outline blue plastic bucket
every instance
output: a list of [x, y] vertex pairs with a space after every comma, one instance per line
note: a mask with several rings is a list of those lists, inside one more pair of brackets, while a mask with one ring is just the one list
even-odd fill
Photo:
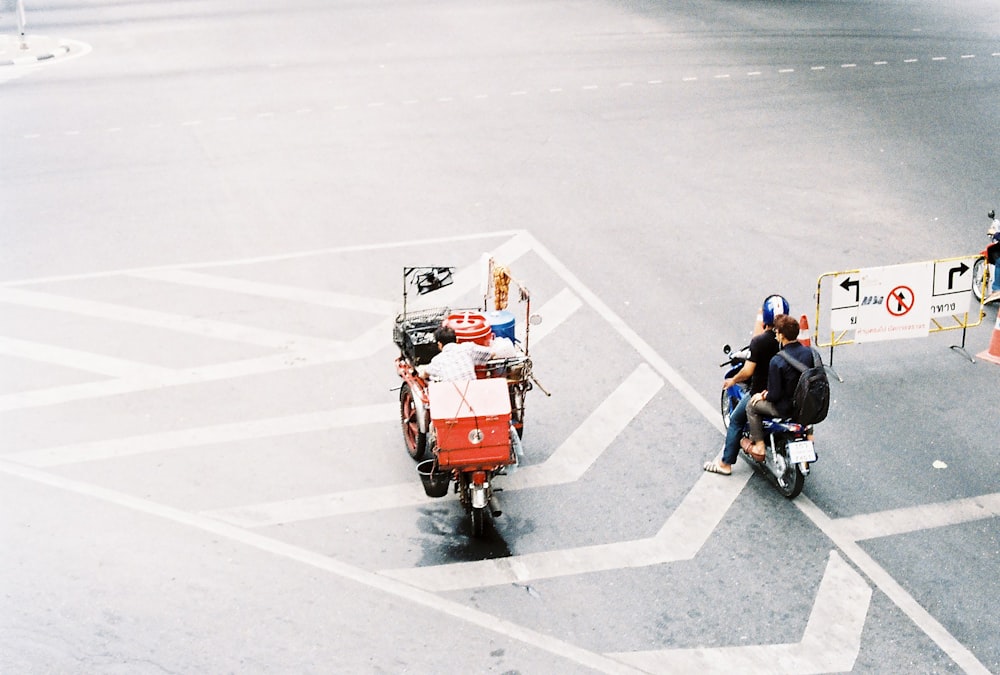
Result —
[[515, 330], [516, 320], [514, 314], [506, 310], [495, 310], [487, 313], [486, 317], [494, 336], [501, 337], [509, 339], [512, 343], [516, 343], [516, 335]]

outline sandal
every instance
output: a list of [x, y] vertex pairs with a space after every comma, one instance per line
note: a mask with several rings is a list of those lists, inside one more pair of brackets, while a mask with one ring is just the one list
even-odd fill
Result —
[[705, 463], [703, 467], [704, 471], [711, 473], [728, 476], [732, 473], [731, 469], [723, 469], [717, 461], [713, 460]]
[[755, 452], [755, 444], [748, 438], [745, 437], [740, 441], [742, 450], [756, 461], [761, 462], [765, 461], [765, 454], [759, 454]]

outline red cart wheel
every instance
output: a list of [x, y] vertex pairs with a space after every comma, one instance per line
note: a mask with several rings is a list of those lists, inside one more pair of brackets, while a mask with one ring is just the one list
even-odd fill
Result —
[[404, 383], [400, 391], [400, 414], [403, 436], [409, 454], [415, 461], [421, 461], [426, 456], [427, 434], [420, 431], [417, 409], [414, 400], [412, 392], [408, 384]]

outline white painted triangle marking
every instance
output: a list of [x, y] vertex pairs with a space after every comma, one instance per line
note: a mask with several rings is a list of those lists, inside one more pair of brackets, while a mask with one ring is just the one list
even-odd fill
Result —
[[114, 377], [133, 377], [151, 380], [161, 380], [173, 373], [170, 369], [84, 351], [0, 336], [0, 353], [8, 356], [56, 365], [77, 370]]
[[162, 451], [249, 440], [397, 420], [399, 413], [397, 404], [378, 404], [240, 422], [145, 435], [140, 435], [17, 452], [5, 456], [8, 460], [33, 467], [48, 467], [110, 459]]
[[735, 501], [752, 474], [751, 470], [742, 465], [736, 465], [732, 476], [726, 478], [704, 473], [655, 536], [643, 539], [532, 553], [508, 557], [422, 567], [385, 570], [380, 573], [427, 590], [442, 591], [482, 587], [626, 568], [633, 568], [691, 559], [696, 555]]
[[847, 517], [832, 520], [831, 525], [853, 541], [857, 541], [952, 525], [1000, 516], [1000, 493], [993, 493], [974, 497], [921, 505]]
[[[546, 462], [518, 469], [516, 473], [503, 479], [502, 487], [507, 490], [571, 482], [578, 479], [662, 386], [663, 382], [647, 365], [641, 364], [591, 415], [578, 429]], [[403, 484], [384, 486], [211, 511], [204, 513], [222, 521], [247, 527], [259, 527], [352, 513], [425, 504], [430, 502], [414, 475], [414, 480]]]
[[179, 332], [209, 338], [256, 345], [289, 351], [298, 348], [320, 348], [336, 350], [342, 343], [312, 337], [263, 329], [226, 322], [78, 298], [73, 298], [37, 291], [12, 288], [0, 288], [0, 302], [38, 308]]
[[[335, 362], [361, 359], [394, 348], [389, 339], [395, 317], [394, 313], [349, 342], [318, 341], [283, 345], [284, 349], [278, 354], [181, 370], [159, 370], [160, 377], [151, 377], [152, 370], [139, 371], [118, 379], [62, 386], [4, 395], [0, 395], [0, 412], [51, 405], [142, 391], [159, 387], [188, 385], [280, 371]], [[131, 309], [16, 289], [13, 284], [0, 284], [0, 300], [98, 316], [114, 320], [126, 320], [126, 314], [134, 322], [174, 329], [186, 319], [197, 322], [194, 318]], [[456, 283], [437, 293], [435, 298], [446, 305], [479, 285], [480, 270], [477, 263], [456, 274]], [[505, 261], [513, 261], [531, 250], [532, 239], [521, 232], [515, 232], [511, 238], [494, 248], [494, 255]], [[241, 330], [233, 325], [201, 321], [199, 329], [192, 328], [186, 332], [202, 333], [204, 337], [222, 337], [212, 331]], [[141, 274], [142, 270], [128, 273]]]
[[606, 655], [650, 673], [658, 674], [689, 673], [758, 673], [800, 675], [809, 673], [848, 672], [852, 670], [860, 650], [862, 634], [872, 594], [871, 589], [862, 576], [843, 560], [836, 551], [832, 551], [801, 641], [793, 643], [712, 648], [676, 649], [612, 653]]
[[127, 276], [152, 280], [255, 296], [382, 315], [390, 314], [396, 310], [396, 303], [379, 299], [362, 297], [329, 291], [323, 291], [307, 288], [259, 282], [179, 269], [134, 271]]

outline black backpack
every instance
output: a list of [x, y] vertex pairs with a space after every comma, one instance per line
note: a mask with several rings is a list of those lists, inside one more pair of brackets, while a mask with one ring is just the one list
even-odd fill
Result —
[[800, 424], [810, 425], [822, 422], [828, 414], [830, 397], [830, 385], [819, 352], [813, 348], [814, 366], [810, 368], [801, 363], [783, 351], [779, 353], [786, 361], [801, 372], [793, 394], [792, 419]]

